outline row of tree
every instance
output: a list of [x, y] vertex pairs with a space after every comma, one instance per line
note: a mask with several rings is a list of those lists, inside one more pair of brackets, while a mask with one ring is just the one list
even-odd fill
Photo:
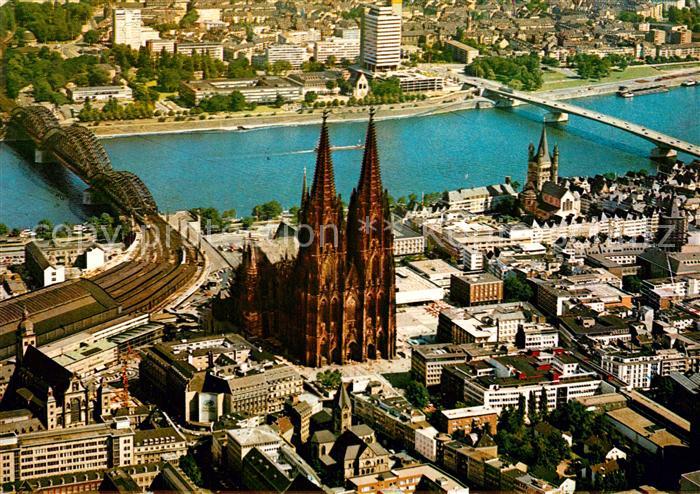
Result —
[[149, 118], [153, 118], [153, 106], [140, 102], [130, 103], [123, 105], [119, 104], [115, 99], [109, 99], [107, 103], [100, 109], [94, 108], [89, 100], [85, 102], [84, 106], [79, 112], [78, 117], [81, 122], [121, 120], [129, 120]]

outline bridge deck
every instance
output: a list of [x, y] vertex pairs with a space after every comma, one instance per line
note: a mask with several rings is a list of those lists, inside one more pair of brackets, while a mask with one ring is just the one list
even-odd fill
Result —
[[567, 113], [599, 122], [622, 130], [652, 142], [658, 147], [664, 149], [671, 149], [700, 158], [700, 146], [684, 141], [641, 125], [595, 111], [580, 107], [566, 102], [549, 100], [535, 95], [504, 88], [498, 84], [480, 80], [474, 81], [475, 85], [482, 87], [489, 92], [503, 98], [516, 100], [531, 104], [548, 109], [554, 112]]

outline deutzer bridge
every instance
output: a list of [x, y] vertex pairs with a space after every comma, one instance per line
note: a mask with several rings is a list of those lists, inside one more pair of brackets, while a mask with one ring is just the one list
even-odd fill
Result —
[[565, 122], [570, 114], [598, 122], [630, 133], [653, 143], [655, 147], [651, 154], [651, 158], [667, 158], [674, 157], [678, 151], [700, 159], [700, 146], [687, 142], [649, 128], [595, 111], [564, 102], [551, 100], [532, 94], [518, 91], [491, 81], [475, 78], [468, 78], [468, 83], [480, 89], [485, 97], [490, 97], [497, 100], [512, 106], [512, 101], [519, 101], [544, 108], [551, 112], [546, 118], [546, 122]]

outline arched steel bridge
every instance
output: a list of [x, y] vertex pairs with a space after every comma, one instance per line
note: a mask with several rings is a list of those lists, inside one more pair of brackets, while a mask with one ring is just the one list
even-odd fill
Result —
[[[65, 320], [77, 317], [75, 306], [70, 300], [56, 309], [57, 313], [44, 320], [44, 325], [39, 333], [39, 340], [46, 343], [136, 314], [156, 311], [168, 305], [202, 281], [202, 275], [206, 270], [206, 260], [200, 250], [167, 224], [157, 213], [156, 203], [146, 185], [132, 172], [113, 170], [110, 160], [104, 148], [89, 129], [78, 125], [62, 127], [49, 109], [38, 106], [14, 108], [5, 133], [5, 140], [33, 163], [57, 163], [63, 165], [105, 198], [120, 213], [132, 217], [134, 230], [139, 232], [138, 248], [123, 262], [79, 282], [93, 295], [97, 297], [109, 308], [117, 306], [118, 310], [100, 309], [92, 316], [65, 325]], [[25, 294], [21, 300], [22, 308], [28, 308], [31, 318], [42, 312], [43, 307], [55, 305], [54, 293], [70, 299], [73, 280]], [[20, 303], [13, 298], [0, 303], [0, 329], [10, 326], [14, 332], [22, 313], [18, 308]], [[15, 340], [4, 341], [0, 330], [0, 359], [12, 355]]]
[[34, 161], [59, 163], [69, 169], [94, 190], [100, 194], [122, 213], [140, 218], [157, 213], [157, 205], [149, 190], [139, 177], [131, 172], [114, 170], [106, 150], [91, 131], [84, 127], [76, 124], [63, 128], [50, 110], [42, 106], [16, 107], [12, 112], [6, 133], [6, 139], [9, 143], [22, 150], [30, 152], [34, 149]]

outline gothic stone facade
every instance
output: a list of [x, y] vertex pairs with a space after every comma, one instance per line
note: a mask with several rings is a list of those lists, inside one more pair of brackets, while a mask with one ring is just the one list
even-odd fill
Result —
[[394, 357], [396, 337], [393, 245], [387, 192], [382, 187], [374, 121], [371, 115], [368, 127], [359, 185], [352, 192], [347, 217], [335, 188], [331, 150], [325, 116], [322, 127], [313, 182], [310, 192], [303, 186], [297, 238], [300, 246], [295, 257], [285, 256], [273, 262], [253, 244], [248, 244], [231, 293], [232, 320], [251, 336], [276, 339], [291, 353], [306, 365], [316, 367], [328, 364]]

